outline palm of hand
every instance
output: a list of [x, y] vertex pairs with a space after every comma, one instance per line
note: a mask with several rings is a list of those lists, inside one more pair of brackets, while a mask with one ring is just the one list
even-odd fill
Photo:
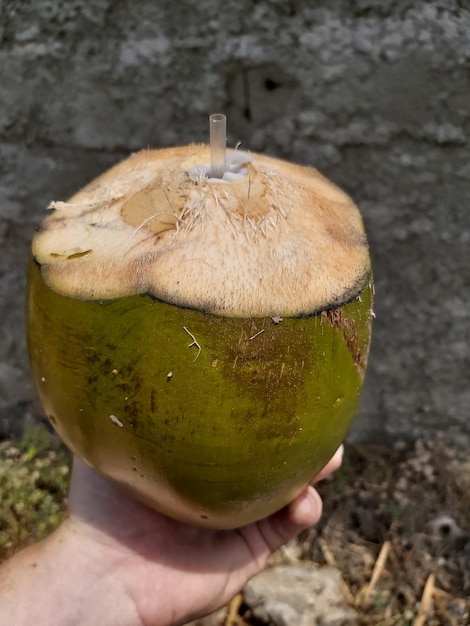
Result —
[[[208, 614], [231, 599], [243, 586], [248, 579], [263, 569], [270, 554], [305, 528], [317, 522], [321, 512], [321, 502], [317, 493], [310, 486], [288, 507], [268, 518], [233, 531], [215, 531], [193, 527], [173, 520], [132, 499], [107, 480], [79, 461], [75, 461], [71, 488], [69, 528], [80, 537], [80, 546], [103, 570], [104, 575], [112, 577], [117, 590], [129, 596], [143, 625], [182, 624], [200, 615]], [[324, 477], [339, 466], [342, 457], [337, 453], [318, 479]]]

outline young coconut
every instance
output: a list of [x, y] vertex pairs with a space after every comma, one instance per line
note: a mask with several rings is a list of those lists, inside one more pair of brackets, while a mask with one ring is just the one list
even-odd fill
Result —
[[319, 472], [345, 436], [357, 406], [367, 360], [372, 312], [372, 280], [368, 249], [360, 214], [349, 197], [313, 169], [235, 150], [225, 154], [217, 144], [211, 169], [209, 147], [200, 145], [140, 152], [111, 169], [65, 202], [54, 202], [33, 241], [28, 290], [28, 336], [32, 370], [46, 414], [66, 444], [83, 460], [156, 509], [185, 522], [221, 529], [238, 527], [268, 515], [288, 503]]

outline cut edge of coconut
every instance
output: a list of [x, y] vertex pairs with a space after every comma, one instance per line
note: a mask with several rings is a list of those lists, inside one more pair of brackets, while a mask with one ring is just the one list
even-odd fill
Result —
[[351, 301], [366, 288], [370, 280], [370, 258], [362, 220], [357, 208], [348, 196], [314, 169], [253, 153], [232, 150], [227, 156], [228, 179], [211, 179], [209, 146], [191, 145], [184, 147], [140, 152], [120, 163], [90, 183], [66, 202], [54, 202], [33, 240], [32, 252], [49, 287], [68, 297], [84, 299], [106, 299], [142, 294], [180, 306], [228, 316], [293, 316], [306, 315]]

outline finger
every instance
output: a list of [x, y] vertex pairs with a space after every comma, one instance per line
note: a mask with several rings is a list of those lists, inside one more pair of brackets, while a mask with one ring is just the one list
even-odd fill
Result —
[[344, 447], [345, 446], [341, 445], [333, 456], [323, 468], [320, 472], [315, 478], [312, 484], [314, 484], [329, 477], [333, 472], [339, 469], [342, 463], [344, 452]]
[[312, 486], [308, 486], [287, 508], [288, 518], [288, 523], [292, 525], [292, 531], [296, 534], [302, 530], [310, 527], [318, 522], [321, 516], [323, 506], [321, 498], [317, 491]]
[[270, 551], [273, 552], [292, 539], [303, 530], [317, 523], [321, 516], [322, 510], [322, 502], [320, 497], [316, 490], [312, 487], [308, 486], [288, 505], [280, 511], [258, 523], [260, 531], [266, 544], [268, 545]]

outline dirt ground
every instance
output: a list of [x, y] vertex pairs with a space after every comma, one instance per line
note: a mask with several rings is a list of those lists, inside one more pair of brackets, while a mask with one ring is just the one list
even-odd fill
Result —
[[300, 538], [301, 557], [336, 565], [342, 572], [347, 594], [360, 614], [360, 624], [380, 625], [451, 626], [470, 624], [470, 462], [467, 450], [448, 441], [441, 435], [431, 439], [415, 441], [413, 445], [397, 444], [393, 449], [368, 446], [348, 447], [344, 467], [332, 480], [320, 487], [326, 510], [320, 525]]
[[[467, 448], [447, 440], [443, 434], [431, 438], [415, 440], [412, 444], [398, 443], [393, 447], [347, 445], [343, 468], [319, 487], [324, 501], [324, 514], [320, 523], [273, 556], [272, 564], [312, 561], [318, 565], [331, 564], [341, 571], [346, 597], [358, 612], [360, 626], [463, 626], [470, 623], [470, 461]], [[0, 561], [22, 547], [47, 535], [63, 518], [66, 507], [66, 496], [70, 466], [68, 453], [47, 433], [37, 430], [19, 442], [0, 442]], [[240, 596], [218, 619], [213, 626], [259, 626]]]

